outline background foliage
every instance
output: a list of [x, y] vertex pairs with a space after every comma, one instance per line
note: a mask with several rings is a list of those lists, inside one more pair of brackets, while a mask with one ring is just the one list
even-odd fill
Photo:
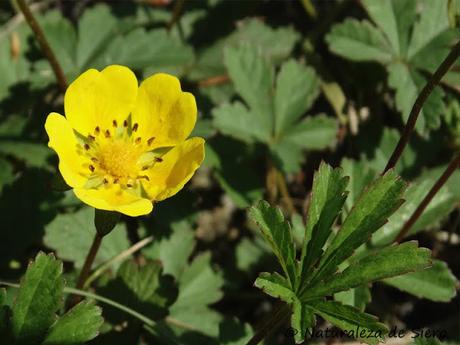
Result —
[[[63, 98], [52, 71], [13, 1], [0, 1], [0, 280], [21, 283], [21, 288], [0, 290], [0, 334], [16, 344], [246, 344], [264, 318], [276, 311], [276, 297], [292, 304], [293, 317], [265, 341], [268, 345], [301, 342], [309, 326], [349, 328], [357, 324], [371, 330], [432, 328], [446, 330], [449, 343], [459, 343], [458, 277], [460, 273], [459, 229], [460, 173], [456, 171], [406, 237], [433, 251], [431, 268], [393, 277], [428, 265], [427, 251], [410, 242], [389, 247], [401, 228], [444, 169], [460, 141], [459, 65], [455, 65], [425, 104], [411, 140], [394, 172], [379, 178], [418, 93], [459, 37], [460, 0], [268, 1], [191, 1], [145, 0], [116, 2], [41, 0], [30, 4], [69, 81], [90, 67], [101, 69], [112, 63], [128, 65], [141, 79], [160, 70], [180, 77], [184, 89], [195, 94], [200, 114], [194, 134], [207, 138], [205, 163], [182, 193], [158, 205], [150, 216], [137, 219], [123, 217], [115, 230], [105, 238], [96, 260], [89, 299], [66, 312], [63, 297], [70, 293], [94, 235], [94, 211], [80, 203], [70, 191], [60, 191], [56, 156], [48, 148], [43, 123], [49, 111], [63, 111]], [[131, 246], [152, 236], [137, 253], [124, 255]], [[263, 198], [279, 206], [280, 210], [258, 201]], [[436, 340], [416, 339], [422, 345]]]

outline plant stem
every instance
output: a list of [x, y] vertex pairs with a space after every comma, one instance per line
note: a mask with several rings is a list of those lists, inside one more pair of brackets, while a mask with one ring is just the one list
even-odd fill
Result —
[[289, 193], [285, 178], [281, 171], [277, 171], [277, 176], [278, 188], [282, 197], [286, 207], [290, 215], [294, 214], [296, 210], [292, 199]]
[[153, 241], [153, 236], [150, 236], [138, 242], [126, 250], [115, 256], [103, 264], [92, 273], [86, 280], [83, 286], [84, 290], [105, 271], [112, 265], [117, 262], [123, 261], [124, 260], [150, 243]]
[[281, 303], [276, 307], [271, 316], [261, 327], [256, 333], [245, 345], [257, 345], [266, 337], [272, 332], [288, 317], [290, 313], [290, 309], [287, 304]]
[[182, 13], [185, 2], [185, 0], [177, 0], [173, 9], [173, 12], [172, 17], [170, 21], [167, 26], [169, 32], [171, 30], [175, 23], [179, 20]]
[[[87, 255], [82, 269], [77, 282], [76, 289], [81, 290], [85, 284], [90, 272], [95, 258], [102, 242], [103, 237], [97, 231], [93, 241], [93, 242]], [[70, 304], [71, 307], [75, 305], [82, 300], [80, 296], [75, 296]]]
[[36, 20], [29, 7], [25, 0], [17, 0], [17, 3], [23, 14], [25, 19], [30, 27], [34, 33], [37, 40], [45, 56], [49, 62], [52, 68], [58, 82], [60, 88], [63, 93], [67, 88], [67, 81], [62, 69], [57, 59], [48, 42], [42, 29], [39, 24]]
[[397, 236], [394, 242], [400, 242], [407, 234], [415, 223], [419, 218], [433, 198], [441, 188], [447, 181], [460, 164], [460, 154], [457, 154], [456, 156], [450, 163], [439, 179], [436, 182], [416, 209], [411, 216], [406, 222], [401, 230]]
[[383, 172], [383, 175], [385, 173], [396, 165], [404, 149], [407, 144], [412, 133], [421, 110], [425, 102], [434, 89], [439, 83], [442, 78], [452, 66], [460, 55], [460, 40], [453, 47], [448, 55], [434, 73], [431, 77], [418, 96], [412, 108], [400, 139], [389, 160]]

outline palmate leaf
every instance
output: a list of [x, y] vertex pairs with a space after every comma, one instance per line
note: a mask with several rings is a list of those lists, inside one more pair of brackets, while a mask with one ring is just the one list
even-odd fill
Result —
[[224, 134], [247, 143], [262, 143], [279, 169], [286, 173], [292, 173], [298, 171], [304, 159], [303, 150], [316, 150], [331, 147], [335, 144], [338, 125], [337, 120], [323, 115], [302, 118], [311, 107], [319, 93], [319, 80], [314, 70], [290, 59], [282, 65], [274, 84], [274, 66], [265, 56], [264, 52], [256, 45], [243, 45], [239, 47], [228, 47], [225, 51], [225, 63], [230, 77], [239, 96], [245, 101], [245, 106], [237, 100], [231, 104], [225, 103], [213, 109], [214, 126]]
[[406, 187], [406, 183], [401, 180], [393, 171], [389, 171], [384, 175], [379, 178], [364, 191], [345, 220], [340, 230], [330, 243], [325, 253], [321, 259], [318, 270], [314, 276], [312, 281], [317, 282], [336, 271], [339, 264], [352, 255], [355, 250], [369, 239], [371, 235], [386, 223], [388, 217], [395, 212], [402, 203], [402, 195]]
[[[388, 172], [369, 185], [361, 194], [336, 235], [329, 241], [333, 223], [344, 205], [348, 179], [343, 177], [341, 169], [334, 169], [322, 163], [314, 178], [311, 201], [309, 205], [305, 238], [302, 247], [301, 262], [296, 263], [291, 228], [278, 209], [271, 207], [263, 201], [250, 210], [250, 216], [257, 224], [283, 269], [283, 276], [277, 273], [261, 273], [254, 284], [272, 297], [281, 299], [289, 305], [292, 311], [291, 325], [294, 329], [296, 343], [301, 343], [315, 323], [315, 313], [343, 330], [349, 335], [369, 344], [377, 344], [386, 332], [386, 328], [373, 317], [360, 311], [369, 299], [368, 283], [424, 269], [430, 265], [430, 250], [418, 247], [416, 242], [407, 242], [399, 245], [387, 246], [368, 253], [364, 249], [354, 256], [354, 252], [370, 239], [371, 235], [382, 226], [401, 204], [406, 185], [392, 170]], [[332, 295], [338, 300], [350, 301], [350, 296], [338, 295], [339, 291], [347, 293], [354, 288], [353, 293], [357, 308], [334, 301], [323, 301]], [[292, 281], [292, 269], [297, 274]], [[346, 267], [343, 271], [335, 273], [341, 267]], [[326, 248], [323, 255], [322, 248]]]
[[295, 286], [296, 278], [295, 249], [290, 224], [285, 220], [281, 210], [270, 206], [267, 202], [261, 201], [258, 205], [251, 208], [249, 214], [252, 219], [259, 227], [266, 240], [270, 245], [280, 264], [285, 274], [289, 279], [291, 286]]
[[345, 270], [309, 287], [301, 297], [305, 301], [311, 299], [315, 299], [360, 286], [367, 283], [423, 269], [430, 265], [430, 250], [418, 247], [416, 242], [407, 242], [402, 244], [389, 246], [370, 254], [354, 262]]

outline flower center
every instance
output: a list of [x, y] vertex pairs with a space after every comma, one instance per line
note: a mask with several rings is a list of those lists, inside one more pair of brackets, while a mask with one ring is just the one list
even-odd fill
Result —
[[90, 174], [85, 188], [96, 188], [102, 184], [118, 184], [124, 188], [133, 188], [139, 193], [141, 180], [149, 181], [145, 171], [157, 163], [162, 162], [162, 158], [150, 148], [156, 138], [152, 137], [146, 140], [137, 135], [139, 126], [136, 122], [132, 126], [125, 120], [121, 126], [114, 119], [113, 124], [113, 128], [107, 129], [101, 129], [98, 125], [95, 129], [93, 133], [81, 139], [80, 152], [88, 158], [87, 166]]
[[138, 147], [129, 142], [122, 140], [116, 140], [107, 143], [98, 150], [97, 157], [98, 158], [100, 167], [108, 174], [115, 178], [136, 178], [138, 171], [137, 162], [141, 154], [141, 152]]

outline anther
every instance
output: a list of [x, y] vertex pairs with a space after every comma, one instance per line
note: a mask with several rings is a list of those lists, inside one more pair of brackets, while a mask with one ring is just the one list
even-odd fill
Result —
[[150, 179], [147, 175], [143, 175], [139, 177], [142, 178], [143, 178], [147, 180], [148, 181], [150, 181]]
[[136, 145], [137, 144], [140, 144], [141, 142], [141, 137], [137, 137], [135, 140]]
[[110, 131], [107, 129], [104, 134], [105, 134], [105, 137], [108, 138], [110, 137]]
[[90, 148], [90, 146], [89, 145], [85, 143], [84, 145], [84, 149], [87, 150], [91, 149]]
[[148, 139], [147, 144], [150, 146], [153, 142], [155, 139], [155, 137], [152, 137]]
[[113, 123], [113, 127], [117, 127], [117, 121], [115, 120], [113, 120], [112, 125]]
[[138, 123], [135, 123], [132, 128], [132, 131], [135, 132], [138, 130]]
[[89, 169], [92, 173], [93, 172], [95, 171], [95, 167], [93, 165], [89, 165]]
[[133, 187], [134, 186], [130, 183], [128, 183], [125, 185], [129, 188]]
[[96, 138], [92, 135], [88, 135], [88, 139], [91, 141], [94, 141], [95, 139]]
[[141, 168], [143, 169], [142, 170], [144, 171], [150, 168], [147, 166], [145, 166]]
[[100, 132], [100, 130], [99, 126], [96, 126], [95, 129], [95, 133], [97, 136]]
[[91, 161], [95, 163], [99, 161], [98, 160], [96, 157], [91, 157]]
[[104, 177], [103, 182], [104, 184], [108, 184], [108, 180], [105, 178]]
[[159, 157], [156, 157], [154, 158], [155, 162], [162, 162], [163, 160], [163, 159]]
[[123, 123], [123, 127], [126, 127], [124, 128], [128, 127], [128, 123], [127, 120], [124, 120]]
[[114, 185], [115, 184], [119, 182], [119, 178], [115, 178], [113, 181]]

